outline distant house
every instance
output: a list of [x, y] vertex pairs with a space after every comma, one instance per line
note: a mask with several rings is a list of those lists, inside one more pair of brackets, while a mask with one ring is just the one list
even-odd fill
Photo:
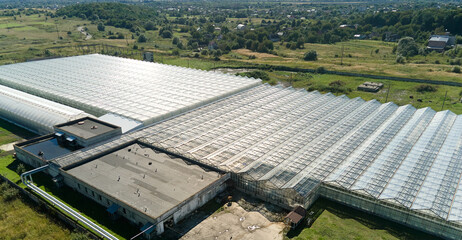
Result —
[[383, 40], [387, 42], [398, 42], [401, 37], [400, 36], [400, 35], [390, 32], [386, 32], [384, 37]]
[[455, 38], [454, 36], [446, 35], [432, 35], [429, 40], [428, 43], [427, 49], [431, 50], [442, 51], [447, 47], [451, 47], [455, 45]]
[[355, 34], [354, 37], [354, 39], [358, 39], [361, 40], [366, 39], [367, 36], [365, 35], [359, 34]]
[[288, 214], [286, 216], [284, 220], [285, 224], [291, 227], [292, 228], [296, 228], [302, 221], [306, 216], [306, 211], [303, 207], [299, 206], [298, 206]]
[[243, 24], [238, 24], [236, 28], [238, 30], [242, 30], [240, 31], [245, 30], [246, 26]]

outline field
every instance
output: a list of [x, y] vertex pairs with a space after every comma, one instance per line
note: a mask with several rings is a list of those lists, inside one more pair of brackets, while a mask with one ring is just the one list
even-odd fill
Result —
[[60, 222], [50, 218], [26, 200], [19, 197], [8, 201], [0, 193], [0, 239], [51, 239], [72, 239], [70, 230], [58, 223]]
[[34, 136], [36, 135], [15, 125], [2, 119], [0, 119], [0, 145], [11, 143], [25, 138], [29, 138]]
[[314, 212], [315, 220], [311, 227], [299, 226], [295, 229], [288, 232], [285, 239], [302, 240], [378, 240], [390, 240], [394, 239], [413, 240], [438, 240], [439, 238], [405, 227], [399, 224], [376, 217], [344, 206], [324, 199], [320, 198], [315, 203], [307, 212]]

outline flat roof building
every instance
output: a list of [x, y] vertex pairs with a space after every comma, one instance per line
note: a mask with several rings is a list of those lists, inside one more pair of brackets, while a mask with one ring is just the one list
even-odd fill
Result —
[[84, 160], [82, 164], [64, 168], [62, 175], [66, 184], [89, 197], [107, 208], [113, 214], [117, 213], [140, 226], [152, 224], [157, 228], [153, 233], [162, 234], [164, 222], [169, 221], [176, 223], [190, 213], [210, 200], [218, 193], [226, 188], [225, 182], [230, 175], [202, 168], [187, 162], [182, 159], [171, 156], [138, 143], [135, 143], [92, 160]]

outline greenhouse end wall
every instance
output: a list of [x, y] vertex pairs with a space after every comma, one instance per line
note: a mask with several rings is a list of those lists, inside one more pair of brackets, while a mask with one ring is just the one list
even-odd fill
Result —
[[381, 217], [410, 227], [425, 232], [447, 239], [462, 239], [462, 228], [451, 223], [437, 218], [433, 218], [428, 215], [409, 210], [410, 209], [400, 208], [393, 204], [378, 200], [373, 198], [369, 199], [365, 196], [346, 191], [329, 185], [323, 184], [319, 191], [320, 196], [359, 210], [376, 215]]

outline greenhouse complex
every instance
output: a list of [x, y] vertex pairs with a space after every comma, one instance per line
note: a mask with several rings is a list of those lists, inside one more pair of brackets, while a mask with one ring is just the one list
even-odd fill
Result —
[[[146, 234], [162, 234], [166, 222], [176, 223], [229, 186], [290, 210], [297, 206], [308, 207], [321, 197], [448, 239], [462, 239], [462, 188], [459, 184], [462, 176], [462, 116], [448, 111], [437, 112], [429, 108], [417, 109], [410, 105], [400, 106], [390, 102], [383, 104], [375, 100], [365, 101], [361, 99], [261, 84], [260, 80], [96, 54], [0, 66], [0, 116], [30, 129], [50, 133], [49, 137], [73, 147], [64, 154], [48, 159], [38, 156], [24, 157], [33, 166], [49, 166], [47, 171], [56, 182], [61, 181], [107, 208], [111, 214], [119, 214], [142, 227]], [[14, 148], [24, 156], [36, 152], [31, 141]], [[106, 132], [96, 133], [97, 125], [108, 128]], [[27, 101], [29, 94], [36, 95], [37, 101]], [[43, 111], [49, 111], [48, 119], [41, 119]], [[74, 146], [74, 138], [84, 143]], [[12, 104], [3, 104], [3, 99], [8, 99]], [[11, 109], [13, 102], [20, 107]], [[86, 117], [79, 121], [77, 114]], [[61, 124], [53, 129], [50, 124]], [[181, 179], [183, 175], [192, 181]]]

